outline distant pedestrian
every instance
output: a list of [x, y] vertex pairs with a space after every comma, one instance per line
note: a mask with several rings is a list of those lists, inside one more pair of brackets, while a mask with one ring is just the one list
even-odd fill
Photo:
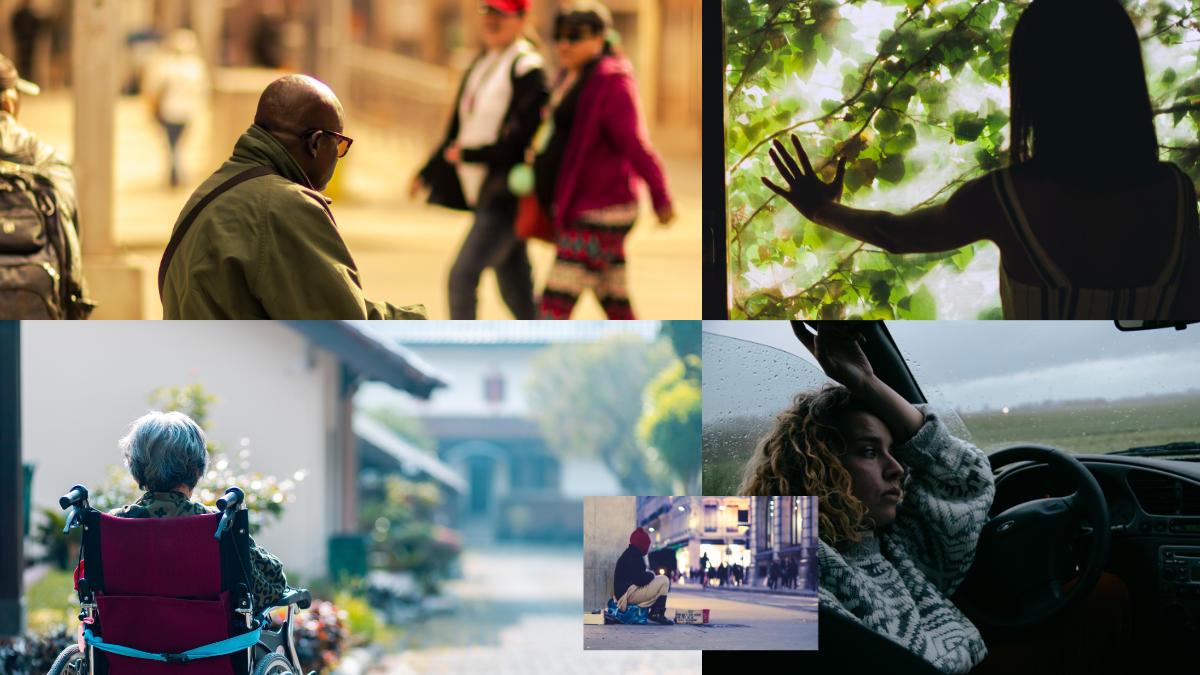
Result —
[[775, 590], [777, 588], [780, 572], [778, 561], [773, 559], [769, 564], [768, 573], [768, 586], [771, 590]]
[[486, 0], [481, 7], [482, 33], [485, 45], [464, 75], [446, 136], [414, 181], [410, 193], [415, 195], [422, 186], [431, 188], [429, 202], [453, 208], [474, 210], [474, 220], [450, 271], [448, 286], [451, 319], [476, 319], [478, 285], [483, 271], [490, 266], [495, 272], [503, 300], [515, 319], [536, 319], [532, 270], [524, 241], [518, 239], [514, 227], [518, 199], [510, 189], [509, 173], [525, 159], [526, 151], [538, 127], [548, 95], [542, 56], [532, 42], [524, 36], [531, 0]]
[[702, 589], [707, 587], [707, 573], [709, 566], [709, 558], [705, 552], [700, 559], [700, 577]]
[[613, 598], [620, 612], [625, 612], [629, 604], [649, 609], [647, 620], [666, 625], [675, 623], [665, 616], [666, 600], [672, 582], [664, 575], [656, 575], [646, 567], [642, 557], [648, 554], [651, 544], [649, 534], [639, 526], [631, 533], [628, 546], [618, 559], [614, 570], [613, 585]]
[[16, 48], [16, 68], [28, 77], [36, 77], [34, 70], [34, 58], [37, 39], [42, 27], [42, 21], [33, 10], [31, 6], [31, 0], [23, 0], [11, 18], [11, 27]]
[[563, 68], [552, 89], [546, 129], [535, 144], [537, 154], [534, 164], [537, 198], [551, 218], [555, 229], [556, 259], [542, 294], [540, 313], [543, 319], [568, 319], [581, 293], [591, 288], [609, 319], [634, 319], [626, 283], [624, 242], [639, 209], [634, 184], [639, 177], [648, 186], [659, 222], [665, 226], [675, 217], [661, 160], [650, 145], [629, 61], [616, 50], [610, 11], [599, 2], [575, 2], [560, 8], [554, 22], [556, 50]]
[[155, 118], [165, 131], [168, 143], [169, 183], [172, 188], [179, 187], [181, 180], [181, 168], [178, 146], [182, 134], [198, 112], [206, 106], [210, 89], [207, 67], [200, 54], [196, 35], [189, 29], [177, 29], [169, 34], [159, 53], [148, 66], [142, 87]]

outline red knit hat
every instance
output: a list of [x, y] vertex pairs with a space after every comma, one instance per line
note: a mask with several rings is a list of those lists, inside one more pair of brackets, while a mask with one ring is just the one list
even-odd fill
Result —
[[651, 541], [650, 537], [646, 531], [639, 526], [630, 536], [630, 544], [639, 549], [644, 555], [648, 553], [651, 545]]

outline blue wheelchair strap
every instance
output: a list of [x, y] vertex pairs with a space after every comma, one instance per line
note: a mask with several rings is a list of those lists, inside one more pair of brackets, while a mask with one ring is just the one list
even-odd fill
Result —
[[125, 646], [107, 643], [101, 638], [93, 635], [90, 628], [84, 631], [85, 640], [88, 645], [106, 652], [124, 656], [173, 663], [185, 663], [193, 659], [227, 655], [254, 646], [258, 641], [262, 629], [261, 625], [246, 633], [230, 638], [191, 649], [178, 654], [160, 653], [151, 653]]

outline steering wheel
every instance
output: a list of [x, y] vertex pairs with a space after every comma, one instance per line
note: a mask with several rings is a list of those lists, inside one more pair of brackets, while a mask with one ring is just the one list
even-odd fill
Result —
[[1077, 459], [1062, 451], [1042, 445], [1019, 445], [1002, 449], [988, 456], [993, 471], [1016, 462], [1028, 461], [1046, 465], [1053, 474], [1073, 478], [1077, 490], [1066, 497], [1034, 499], [1014, 506], [992, 516], [983, 528], [973, 565], [954, 600], [982, 630], [1011, 631], [1034, 627], [1080, 603], [1094, 587], [1107, 560], [1111, 539], [1107, 504], [1097, 480]]

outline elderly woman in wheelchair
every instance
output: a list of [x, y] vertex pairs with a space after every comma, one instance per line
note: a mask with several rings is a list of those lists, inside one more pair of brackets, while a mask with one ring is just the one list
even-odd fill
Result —
[[[137, 675], [184, 673], [191, 675], [278, 675], [301, 672], [291, 635], [292, 605], [307, 608], [312, 600], [306, 590], [287, 588], [281, 562], [251, 540], [242, 490], [231, 486], [213, 509], [190, 500], [192, 491], [208, 464], [204, 433], [194, 421], [179, 412], [151, 412], [135, 421], [120, 443], [128, 469], [146, 493], [134, 503], [103, 514], [88, 505], [86, 488], [78, 485], [60, 499], [60, 507], [70, 510], [68, 528], [82, 525], [81, 560], [75, 576], [81, 607], [81, 641], [60, 653], [50, 674]], [[277, 628], [269, 618], [271, 608], [287, 606], [287, 620]]]

